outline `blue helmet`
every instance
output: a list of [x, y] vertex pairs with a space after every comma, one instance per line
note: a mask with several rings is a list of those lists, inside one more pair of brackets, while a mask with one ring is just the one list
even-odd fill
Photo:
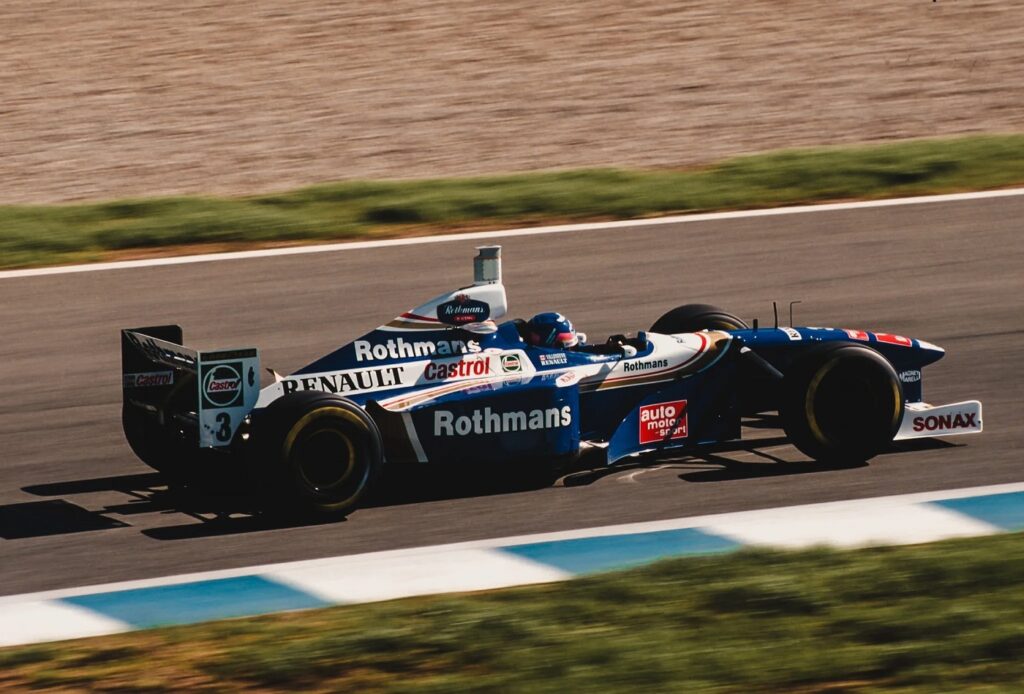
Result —
[[580, 342], [577, 333], [570, 321], [561, 314], [553, 312], [545, 312], [536, 315], [527, 323], [526, 330], [527, 341], [533, 345], [556, 348], [569, 348], [574, 347]]

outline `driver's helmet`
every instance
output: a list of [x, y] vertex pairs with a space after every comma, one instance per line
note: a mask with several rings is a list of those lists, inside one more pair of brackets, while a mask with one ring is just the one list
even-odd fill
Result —
[[552, 312], [546, 312], [535, 315], [526, 325], [525, 335], [528, 342], [533, 345], [554, 348], [571, 348], [579, 345], [579, 337], [571, 322], [560, 313]]

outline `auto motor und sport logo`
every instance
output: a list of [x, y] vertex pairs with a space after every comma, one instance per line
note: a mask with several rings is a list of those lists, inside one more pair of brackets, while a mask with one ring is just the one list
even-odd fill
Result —
[[240, 398], [243, 392], [241, 371], [242, 367], [241, 362], [232, 362], [205, 367], [202, 382], [202, 393], [204, 402], [207, 406], [220, 408], [233, 406]]
[[683, 439], [688, 437], [688, 417], [686, 409], [687, 400], [671, 401], [641, 406], [639, 412], [639, 443], [644, 444], [664, 442], [676, 439]]
[[485, 302], [473, 299], [465, 294], [458, 294], [454, 299], [437, 306], [437, 318], [443, 323], [454, 325], [461, 325], [485, 321], [490, 317], [490, 306]]

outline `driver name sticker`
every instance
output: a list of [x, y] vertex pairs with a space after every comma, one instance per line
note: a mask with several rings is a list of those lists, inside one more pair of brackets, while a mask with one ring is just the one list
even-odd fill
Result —
[[639, 410], [639, 444], [659, 443], [688, 437], [688, 420], [686, 408], [687, 400], [671, 401], [641, 406]]

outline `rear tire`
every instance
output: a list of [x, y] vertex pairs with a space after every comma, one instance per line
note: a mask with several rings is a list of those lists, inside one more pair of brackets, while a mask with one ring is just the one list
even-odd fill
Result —
[[378, 478], [383, 462], [381, 436], [375, 423], [361, 407], [344, 397], [316, 392], [298, 392], [283, 397], [272, 403], [262, 415], [254, 432], [254, 443], [261, 451], [268, 486], [266, 491], [273, 505], [285, 507], [290, 510], [322, 517], [344, 516], [355, 509]]
[[675, 308], [661, 316], [651, 327], [651, 332], [663, 334], [672, 334], [694, 332], [705, 330], [734, 330], [745, 329], [749, 327], [742, 319], [716, 306], [704, 304], [687, 304]]
[[862, 345], [843, 343], [831, 343], [812, 350], [796, 361], [786, 373], [782, 385], [781, 417], [785, 431], [795, 446], [811, 458], [819, 461], [840, 463], [861, 462], [872, 458], [892, 441], [899, 427], [904, 411], [902, 386], [891, 364], [877, 351]]

